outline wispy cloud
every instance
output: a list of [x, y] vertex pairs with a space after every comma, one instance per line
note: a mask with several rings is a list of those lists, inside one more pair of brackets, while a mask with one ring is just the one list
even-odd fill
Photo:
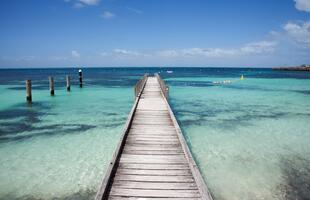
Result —
[[246, 44], [240, 47], [232, 48], [205, 48], [199, 47], [179, 49], [173, 49], [151, 50], [153, 51], [148, 50], [138, 51], [134, 50], [122, 49], [114, 49], [110, 51], [106, 51], [98, 54], [100, 57], [104, 57], [122, 59], [160, 59], [193, 59], [197, 58], [201, 59], [206, 58], [233, 58], [250, 56], [254, 55], [268, 55], [274, 52], [278, 43], [274, 41], [260, 41]]
[[115, 54], [125, 56], [136, 56], [134, 57], [141, 56], [145, 56], [146, 54], [135, 51], [128, 50], [122, 49], [114, 49], [113, 52]]
[[214, 48], [190, 48], [188, 49], [184, 49], [180, 51], [181, 56], [195, 56], [212, 57], [219, 57], [228, 56], [232, 56], [237, 54], [237, 50], [235, 49]]
[[80, 58], [80, 53], [78, 51], [74, 50], [71, 51], [71, 56], [74, 58]]
[[173, 49], [170, 49], [166, 50], [162, 50], [154, 53], [157, 55], [163, 57], [175, 57], [179, 56], [180, 52], [177, 50]]
[[156, 52], [156, 55], [166, 57], [182, 57], [186, 56], [197, 57], [210, 57], [208, 58], [229, 57], [238, 56], [255, 55], [268, 53], [272, 53], [275, 49], [277, 43], [273, 41], [261, 41], [259, 42], [249, 43], [242, 46], [238, 48], [200, 48], [196, 47], [194, 48], [167, 50], [163, 50]]
[[277, 42], [273, 41], [259, 41], [261, 42], [257, 42], [246, 44], [245, 46], [241, 47], [240, 52], [246, 54], [255, 54], [272, 53], [275, 49], [276, 44], [277, 46]]
[[295, 8], [301, 11], [303, 11], [310, 12], [310, 0], [294, 0], [295, 2]]
[[104, 57], [104, 56], [108, 56], [109, 54], [106, 52], [102, 52], [98, 53], [98, 55]]
[[71, 2], [73, 3], [73, 7], [76, 8], [82, 8], [86, 6], [92, 6], [99, 5], [99, 4], [101, 0], [63, 0], [66, 2]]
[[21, 57], [16, 58], [16, 61], [32, 61], [38, 58], [35, 56], [23, 56]]
[[64, 61], [68, 60], [68, 57], [64, 56], [52, 56], [49, 58], [53, 61]]
[[117, 16], [113, 13], [108, 11], [104, 11], [100, 16], [105, 19], [111, 19]]
[[98, 5], [100, 2], [100, 0], [80, 0], [78, 1], [86, 5]]
[[144, 12], [140, 10], [135, 8], [130, 7], [126, 7], [126, 9], [134, 13], [138, 14], [142, 14]]
[[85, 7], [85, 5], [79, 2], [77, 2], [72, 6], [75, 8], [81, 8]]

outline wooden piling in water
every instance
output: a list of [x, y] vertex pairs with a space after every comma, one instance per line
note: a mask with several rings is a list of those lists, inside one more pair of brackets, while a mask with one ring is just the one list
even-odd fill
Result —
[[31, 85], [31, 80], [26, 80], [26, 98], [27, 102], [32, 102], [32, 98]]
[[82, 71], [83, 70], [79, 69], [79, 84], [81, 89], [83, 86], [83, 82], [82, 77], [83, 79], [82, 75]]
[[66, 85], [67, 91], [70, 91], [70, 77], [68, 74], [66, 77]]
[[51, 96], [54, 96], [55, 95], [54, 88], [54, 78], [50, 76], [49, 78], [50, 92]]

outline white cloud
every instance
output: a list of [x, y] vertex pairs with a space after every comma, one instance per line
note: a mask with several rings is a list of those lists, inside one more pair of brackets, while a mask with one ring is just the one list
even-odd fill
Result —
[[130, 7], [126, 7], [126, 9], [134, 13], [138, 14], [142, 14], [144, 12], [140, 10], [135, 8]]
[[159, 56], [166, 57], [176, 57], [180, 55], [180, 52], [177, 50], [162, 50], [155, 53]]
[[101, 0], [63, 0], [66, 2], [71, 2], [73, 3], [73, 7], [76, 8], [82, 8], [86, 6], [94, 6], [99, 4]]
[[78, 51], [74, 50], [71, 51], [71, 56], [74, 58], [80, 58], [80, 53]]
[[270, 53], [274, 51], [277, 44], [276, 42], [272, 41], [261, 41], [259, 42], [251, 43], [247, 44], [243, 47], [240, 49], [242, 53], [249, 54], [255, 54]]
[[105, 19], [111, 19], [115, 17], [115, 14], [108, 11], [104, 11], [100, 16]]
[[32, 61], [38, 58], [35, 56], [22, 56], [17, 58], [16, 57], [16, 61]]
[[176, 57], [180, 56], [181, 57], [185, 56], [200, 57], [208, 57], [212, 58], [225, 57], [231, 57], [236, 56], [251, 55], [255, 54], [255, 55], [274, 52], [277, 43], [273, 41], [261, 41], [259, 42], [249, 43], [239, 48], [194, 48], [167, 50], [163, 50], [156, 52], [156, 55], [164, 57]]
[[100, 1], [101, 0], [77, 0], [81, 3], [87, 5], [98, 5]]
[[296, 9], [301, 10], [299, 11], [303, 11], [310, 12], [310, 0], [293, 0], [295, 1], [295, 5]]
[[74, 4], [73, 7], [76, 8], [81, 8], [85, 7], [85, 5], [81, 3], [78, 2]]
[[110, 55], [106, 52], [100, 52], [99, 55], [102, 56], [102, 57]]
[[50, 59], [54, 61], [64, 61], [68, 60], [68, 58], [64, 56], [52, 56]]
[[236, 49], [232, 49], [216, 48], [191, 48], [189, 49], [184, 49], [181, 51], [183, 55], [194, 56], [200, 56], [211, 57], [215, 57], [230, 56], [238, 54]]
[[288, 22], [283, 28], [285, 32], [285, 34], [298, 43], [302, 45], [309, 46], [310, 46], [310, 21], [305, 22], [297, 23], [292, 22]]
[[118, 55], [129, 56], [145, 56], [145, 54], [139, 52], [127, 50], [121, 49], [114, 49], [113, 52], [114, 53]]

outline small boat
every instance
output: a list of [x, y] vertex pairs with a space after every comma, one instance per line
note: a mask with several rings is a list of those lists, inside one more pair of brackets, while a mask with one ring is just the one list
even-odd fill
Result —
[[169, 71], [165, 71], [168, 73], [173, 73], [173, 71], [167, 70]]

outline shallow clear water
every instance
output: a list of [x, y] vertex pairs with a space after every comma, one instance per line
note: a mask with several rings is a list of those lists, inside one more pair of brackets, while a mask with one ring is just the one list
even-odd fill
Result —
[[[309, 92], [310, 86], [310, 79], [279, 79], [249, 78], [242, 81], [230, 78], [234, 82], [231, 84], [206, 87], [184, 86], [171, 87], [170, 94], [172, 104], [187, 140], [211, 191], [217, 199], [228, 199], [232, 200], [249, 199], [310, 199], [310, 123], [310, 96]], [[196, 81], [206, 82], [219, 81], [219, 78], [192, 78], [186, 81]], [[181, 78], [170, 78], [171, 83], [185, 80]]]
[[[239, 199], [307, 199], [310, 195], [310, 123], [310, 74], [301, 72], [278, 72], [267, 69], [175, 68], [173, 74], [167, 74], [165, 68], [111, 68], [107, 69], [84, 69], [85, 88], [77, 88], [77, 69], [0, 70], [0, 199], [92, 199], [102, 179], [107, 164], [111, 158], [134, 99], [132, 86], [145, 71], [151, 73], [160, 71], [170, 87], [170, 102], [193, 154], [210, 189], [216, 200]], [[24, 80], [29, 78], [33, 81], [33, 103], [30, 107], [25, 101]], [[49, 96], [47, 76], [54, 75], [56, 83], [56, 97]], [[69, 94], [64, 87], [64, 78], [67, 73], [72, 76], [72, 90]], [[213, 84], [214, 81], [232, 80], [231, 84]], [[241, 74], [246, 75], [243, 81], [238, 80]]]

